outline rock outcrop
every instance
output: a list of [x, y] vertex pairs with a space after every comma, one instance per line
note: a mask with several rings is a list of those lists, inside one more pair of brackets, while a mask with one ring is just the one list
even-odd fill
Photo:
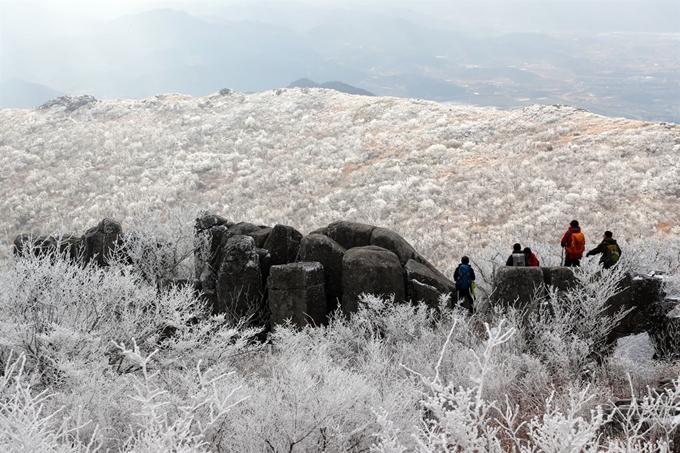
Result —
[[[608, 335], [607, 344], [614, 344], [617, 339], [630, 335], [647, 332], [655, 345], [658, 356], [667, 356], [680, 345], [680, 323], [673, 314], [677, 312], [678, 305], [669, 300], [664, 293], [662, 277], [626, 274], [618, 283], [618, 291], [606, 301], [605, 315], [612, 316], [621, 311], [631, 310]], [[494, 277], [494, 289], [491, 299], [492, 304], [500, 305], [505, 307], [510, 306], [522, 310], [527, 314], [536, 309], [536, 296], [543, 296], [547, 285], [553, 285], [559, 292], [574, 288], [578, 283], [572, 269], [565, 267], [540, 268], [536, 267], [511, 267], [503, 266], [496, 270]]]
[[[326, 314], [341, 308], [347, 316], [357, 310], [361, 292], [395, 297], [396, 302], [423, 302], [434, 308], [438, 308], [440, 297], [455, 293], [455, 285], [421, 256], [403, 237], [388, 229], [360, 223], [343, 221], [334, 222], [305, 236], [290, 226], [259, 227], [249, 223], [232, 223], [219, 216], [207, 213], [196, 221], [196, 274], [206, 298], [213, 304], [215, 313], [230, 310], [243, 311], [242, 302], [228, 301], [217, 293], [226, 294], [226, 289], [217, 289], [226, 278], [216, 276], [225, 259], [226, 245], [236, 235], [244, 235], [253, 239], [253, 251], [258, 257], [259, 271], [262, 284], [261, 295], [272, 316], [271, 324], [275, 325], [289, 318], [303, 326], [313, 319], [315, 324], [322, 324], [316, 314], [305, 321], [300, 315], [300, 311], [287, 313], [288, 308], [304, 306], [311, 290], [294, 287], [297, 302], [283, 300], [282, 283], [275, 290], [270, 286], [281, 279], [271, 278], [270, 269], [280, 272], [295, 272], [278, 267], [296, 263], [307, 263], [305, 269], [317, 265], [323, 276], [323, 286], [314, 285], [314, 294], [323, 288]], [[254, 281], [249, 284], [252, 293]], [[307, 291], [303, 297], [300, 292]], [[254, 302], [250, 301], [251, 310]]]

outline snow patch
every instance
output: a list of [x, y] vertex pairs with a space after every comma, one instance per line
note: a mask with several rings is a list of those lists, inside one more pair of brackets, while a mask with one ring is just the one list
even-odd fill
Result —
[[620, 360], [628, 371], [643, 369], [653, 366], [654, 362], [653, 357], [655, 353], [654, 347], [648, 334], [646, 332], [634, 335], [630, 335], [619, 339], [618, 338], [614, 353], [614, 357]]

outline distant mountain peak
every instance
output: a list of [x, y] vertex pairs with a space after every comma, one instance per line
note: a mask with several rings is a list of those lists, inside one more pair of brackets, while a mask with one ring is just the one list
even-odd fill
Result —
[[370, 92], [339, 81], [331, 81], [320, 84], [308, 78], [301, 78], [291, 83], [287, 88], [321, 88], [330, 89], [348, 94], [368, 96], [374, 96], [376, 95]]
[[50, 87], [16, 78], [13, 78], [0, 84], [0, 108], [20, 109], [31, 108], [38, 106], [46, 101], [63, 95], [63, 93]]

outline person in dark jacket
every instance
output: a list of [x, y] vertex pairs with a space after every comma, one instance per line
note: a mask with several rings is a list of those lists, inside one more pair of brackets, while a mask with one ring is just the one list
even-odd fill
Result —
[[513, 252], [509, 257], [506, 262], [506, 266], [526, 266], [526, 258], [519, 243], [515, 243], [513, 246]]
[[523, 251], [524, 254], [526, 258], [526, 265], [536, 267], [540, 266], [539, 260], [538, 260], [537, 256], [533, 253], [529, 247], [526, 247]]
[[578, 266], [585, 250], [585, 237], [580, 228], [578, 220], [572, 220], [568, 229], [561, 241], [561, 245], [565, 250], [565, 257], [563, 265], [566, 266]]
[[617, 242], [613, 237], [613, 233], [610, 231], [605, 231], [602, 242], [595, 248], [587, 252], [586, 256], [593, 256], [598, 254], [602, 255], [599, 262], [606, 269], [610, 268], [617, 263], [622, 252]]
[[472, 314], [473, 312], [473, 298], [472, 287], [476, 277], [473, 269], [469, 264], [469, 259], [467, 256], [463, 256], [461, 262], [455, 270], [453, 278], [456, 286], [458, 302]]

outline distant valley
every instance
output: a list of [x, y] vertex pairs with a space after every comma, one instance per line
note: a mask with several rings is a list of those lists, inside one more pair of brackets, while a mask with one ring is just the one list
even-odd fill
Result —
[[[3, 21], [0, 84], [0, 108], [32, 108], [59, 94], [88, 94], [100, 99], [138, 99], [161, 93], [178, 93], [199, 97], [227, 88], [241, 92], [254, 92], [287, 87], [293, 81], [305, 78], [317, 82], [336, 81], [379, 96], [394, 96], [508, 109], [535, 104], [567, 104], [606, 116], [653, 121], [680, 122], [680, 29], [673, 31], [672, 22], [661, 23], [653, 33], [641, 12], [638, 30], [621, 18], [616, 24], [602, 24], [603, 32], [568, 31], [544, 20], [535, 31], [476, 34], [462, 22], [431, 20], [395, 9], [379, 13], [368, 10], [362, 17], [349, 10], [318, 17], [318, 25], [302, 30], [294, 29], [294, 23], [256, 21], [244, 10], [217, 10], [211, 15], [194, 15], [166, 7], [72, 28], [44, 38], [21, 36], [13, 23]], [[287, 17], [298, 11], [292, 5]], [[499, 17], [489, 16], [490, 24]]]

